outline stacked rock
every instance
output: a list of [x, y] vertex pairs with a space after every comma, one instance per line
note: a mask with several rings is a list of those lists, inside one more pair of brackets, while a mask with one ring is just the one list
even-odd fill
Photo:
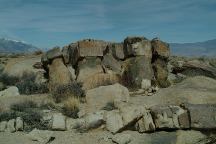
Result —
[[49, 81], [49, 84], [51, 88], [57, 85], [65, 84], [69, 83], [74, 80], [83, 84], [83, 89], [88, 90], [100, 86], [108, 85], [116, 83], [120, 83], [126, 85], [127, 87], [140, 88], [146, 89], [150, 88], [154, 81], [158, 86], [163, 87], [169, 86], [169, 82], [167, 80], [168, 75], [167, 66], [168, 59], [170, 54], [169, 47], [167, 44], [157, 39], [149, 40], [144, 37], [127, 37], [123, 43], [116, 43], [106, 42], [101, 40], [97, 40], [87, 39], [76, 42], [63, 47], [62, 50], [58, 47], [56, 47], [44, 54], [42, 58], [42, 63], [44, 68], [47, 72]]

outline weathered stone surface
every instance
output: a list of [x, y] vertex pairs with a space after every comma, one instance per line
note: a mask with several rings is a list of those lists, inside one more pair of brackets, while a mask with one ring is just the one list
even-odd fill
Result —
[[97, 88], [89, 90], [86, 93], [86, 101], [88, 106], [88, 110], [93, 112], [99, 110], [100, 110], [108, 104], [106, 103], [113, 102], [128, 102], [129, 100], [129, 92], [127, 88], [117, 83], [117, 84], [106, 86], [101, 86]]
[[52, 122], [52, 130], [58, 130], [62, 131], [66, 130], [66, 120], [65, 115], [64, 117], [61, 113], [57, 113], [53, 115]]
[[166, 87], [170, 86], [170, 82], [168, 80], [168, 74], [167, 63], [162, 59], [156, 59], [156, 61], [154, 61], [153, 66], [154, 74], [157, 82], [160, 87], [166, 88]]
[[107, 130], [108, 130], [113, 133], [117, 133], [118, 132], [124, 127], [122, 118], [118, 110], [112, 110], [114, 111], [110, 111], [105, 114], [106, 126]]
[[111, 85], [117, 83], [122, 83], [121, 76], [117, 75], [119, 74], [115, 74], [111, 73], [113, 74], [102, 73], [98, 73], [86, 79], [85, 80], [82, 86], [83, 86], [83, 89], [86, 90], [92, 89], [100, 86], [104, 86]]
[[210, 77], [216, 79], [216, 68], [210, 65], [209, 63], [198, 60], [192, 60], [190, 61], [185, 61], [187, 62], [181, 61], [179, 62], [180, 64], [175, 65], [173, 69], [173, 72], [176, 73], [181, 73], [185, 75], [194, 77], [195, 76], [205, 76]]
[[13, 133], [14, 132], [16, 131], [15, 126], [15, 119], [12, 119], [7, 122], [7, 127], [6, 131], [9, 132]]
[[134, 87], [141, 88], [141, 84], [143, 79], [152, 80], [153, 78], [153, 72], [151, 62], [151, 60], [150, 60], [144, 56], [138, 56], [138, 57], [127, 59], [124, 63], [124, 67], [123, 65], [124, 70], [123, 74], [122, 78], [123, 76], [124, 83], [130, 87]]
[[56, 58], [62, 57], [62, 55], [60, 47], [54, 47], [54, 48], [46, 52], [46, 56], [49, 61], [51, 61]]
[[96, 128], [102, 125], [103, 123], [104, 125], [104, 115], [105, 111], [101, 110], [102, 111], [98, 111], [93, 113], [88, 113], [88, 114], [84, 116], [85, 121], [85, 125], [86, 129], [89, 129]]
[[69, 46], [65, 46], [63, 47], [61, 52], [62, 52], [63, 59], [65, 64], [69, 64], [70, 62], [70, 50]]
[[37, 141], [44, 144], [48, 143], [53, 136], [53, 132], [52, 131], [44, 130], [39, 130], [35, 128], [36, 129], [33, 129], [29, 134], [28, 132], [27, 137], [33, 141]]
[[58, 58], [54, 59], [49, 67], [49, 82], [50, 88], [51, 90], [57, 86], [59, 85], [63, 85], [67, 84], [71, 82], [71, 75], [68, 69], [64, 64], [62, 60], [62, 58]]
[[152, 47], [152, 49], [154, 57], [160, 57], [164, 59], [168, 59], [170, 55], [170, 49], [168, 44], [158, 39], [154, 39], [151, 41]]
[[115, 58], [119, 60], [121, 60], [125, 59], [124, 48], [124, 47], [123, 43], [116, 43], [109, 46], [109, 48], [110, 48], [112, 53], [114, 57]]
[[83, 82], [88, 78], [98, 73], [102, 73], [103, 71], [101, 64], [101, 60], [99, 58], [95, 57], [87, 57], [81, 61], [79, 61], [78, 66], [79, 74], [78, 72], [77, 81], [79, 82]]
[[205, 104], [200, 105], [202, 104], [192, 105], [194, 104], [188, 104], [184, 106], [188, 109], [190, 116], [191, 128], [198, 129], [215, 129], [216, 127], [216, 118], [215, 120], [216, 112], [216, 105], [212, 105], [208, 104], [204, 105]]
[[152, 53], [151, 42], [145, 38], [143, 37], [128, 37], [124, 40], [124, 44], [125, 54], [128, 56], [144, 56], [149, 59], [153, 58], [152, 57]]
[[0, 123], [0, 132], [4, 132], [6, 130], [7, 126], [7, 121], [3, 121], [1, 122]]
[[132, 139], [130, 134], [122, 133], [117, 133], [119, 134], [115, 134], [112, 138], [112, 141], [118, 144], [129, 144], [131, 142], [131, 138]]
[[185, 112], [179, 115], [178, 118], [179, 124], [181, 129], [182, 128], [190, 128], [190, 119], [189, 114], [186, 110]]
[[121, 63], [113, 57], [111, 53], [107, 53], [103, 58], [102, 63], [102, 65], [106, 73], [112, 73], [121, 74]]
[[20, 95], [19, 92], [18, 88], [14, 86], [12, 86], [2, 91], [0, 91], [0, 96], [10, 97], [13, 96], [19, 96]]
[[85, 39], [87, 40], [78, 41], [78, 57], [92, 57], [103, 56], [103, 53], [106, 48], [106, 47], [108, 43], [104, 41], [99, 40]]
[[148, 112], [144, 113], [143, 117], [137, 122], [135, 126], [137, 131], [141, 133], [146, 132], [151, 132], [155, 130], [155, 127], [154, 122], [150, 113], [151, 112]]
[[85, 129], [86, 127], [85, 119], [83, 118], [76, 119], [68, 118], [66, 120], [66, 126], [67, 130], [70, 130], [80, 128], [78, 129], [83, 128]]
[[17, 117], [16, 120], [16, 131], [23, 131], [24, 127], [24, 123], [21, 117]]
[[153, 106], [155, 107], [151, 107], [151, 113], [155, 123], [156, 128], [160, 129], [164, 129], [168, 128], [170, 129], [174, 128], [172, 129], [180, 128], [179, 122], [178, 120], [178, 116], [184, 113], [185, 111], [181, 108], [177, 106]]
[[139, 120], [146, 112], [146, 111], [145, 107], [141, 106], [134, 105], [128, 104], [119, 104], [118, 107], [120, 111], [120, 113], [122, 116], [122, 118], [124, 126], [129, 126], [127, 125], [133, 124]]
[[76, 78], [75, 69], [70, 65], [67, 66], [67, 67], [71, 75], [72, 80], [75, 80]]

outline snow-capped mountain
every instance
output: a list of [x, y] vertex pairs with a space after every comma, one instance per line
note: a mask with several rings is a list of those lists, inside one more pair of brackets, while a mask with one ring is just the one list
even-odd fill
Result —
[[23, 41], [13, 40], [12, 39], [0, 38], [0, 53], [26, 53], [33, 52], [38, 50], [40, 49], [36, 47]]

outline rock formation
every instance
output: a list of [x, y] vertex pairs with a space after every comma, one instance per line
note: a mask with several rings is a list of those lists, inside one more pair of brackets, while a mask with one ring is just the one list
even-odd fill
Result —
[[87, 39], [76, 42], [63, 47], [62, 50], [58, 47], [54, 48], [43, 55], [41, 60], [44, 68], [47, 72], [50, 86], [53, 87], [53, 85], [59, 85], [69, 83], [74, 80], [83, 84], [83, 89], [88, 90], [99, 86], [103, 86], [116, 83], [121, 83], [127, 87], [136, 88], [145, 88], [152, 84], [157, 85], [161, 87], [168, 87], [169, 83], [167, 79], [168, 77], [168, 71], [167, 67], [168, 59], [170, 54], [169, 45], [157, 39], [149, 40], [144, 37], [128, 37], [121, 43], [116, 43], [106, 42], [101, 40], [97, 40]]

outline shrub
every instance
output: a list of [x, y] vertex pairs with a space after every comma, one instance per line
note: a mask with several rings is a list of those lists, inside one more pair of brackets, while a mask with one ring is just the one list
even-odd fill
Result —
[[71, 83], [66, 85], [61, 85], [57, 86], [53, 92], [52, 91], [52, 95], [54, 99], [56, 102], [60, 102], [67, 99], [71, 97], [74, 97], [79, 98], [84, 96], [84, 91], [82, 89], [80, 84], [76, 82]]
[[62, 113], [69, 117], [76, 118], [78, 118], [79, 106], [79, 99], [74, 97], [71, 97], [64, 101], [64, 104], [62, 109]]
[[45, 122], [47, 121], [43, 121], [42, 113], [40, 113], [40, 109], [37, 105], [37, 104], [31, 101], [24, 101], [26, 102], [18, 103], [11, 105], [11, 111], [4, 113], [0, 115], [0, 122], [3, 118], [3, 120], [7, 120], [14, 119], [18, 117], [22, 117], [23, 120], [25, 124], [24, 130], [26, 131], [30, 131], [35, 128], [40, 129], [48, 129], [48, 123]]
[[39, 84], [35, 82], [36, 76], [36, 74], [34, 73], [29, 73], [25, 72], [21, 77], [19, 82], [16, 83], [16, 85], [18, 88], [21, 94], [35, 94], [44, 93], [48, 92], [48, 88], [46, 84]]
[[14, 85], [19, 81], [19, 77], [9, 75], [6, 73], [2, 73], [0, 76], [0, 81], [4, 84], [8, 86]]

